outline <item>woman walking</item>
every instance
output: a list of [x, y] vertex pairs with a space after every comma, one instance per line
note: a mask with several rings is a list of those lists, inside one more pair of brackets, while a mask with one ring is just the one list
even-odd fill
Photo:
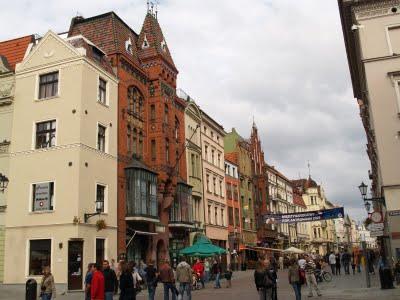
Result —
[[40, 296], [41, 300], [48, 300], [55, 299], [56, 297], [56, 291], [55, 287], [54, 278], [50, 271], [50, 267], [46, 265], [43, 269], [43, 274], [41, 282], [41, 291]]
[[289, 284], [292, 285], [293, 289], [295, 293], [296, 300], [301, 300], [301, 286], [302, 284], [300, 278], [300, 270], [297, 262], [295, 259], [291, 259], [289, 268], [288, 273]]
[[268, 260], [264, 257], [260, 257], [256, 265], [256, 268], [254, 274], [254, 279], [257, 290], [259, 294], [259, 299], [262, 300], [272, 300], [272, 288], [274, 284], [269, 272], [270, 266], [269, 260]]
[[119, 300], [133, 300], [135, 299], [135, 295], [133, 279], [132, 273], [133, 269], [132, 269], [123, 261], [121, 261], [120, 264], [121, 269], [120, 280], [120, 295]]

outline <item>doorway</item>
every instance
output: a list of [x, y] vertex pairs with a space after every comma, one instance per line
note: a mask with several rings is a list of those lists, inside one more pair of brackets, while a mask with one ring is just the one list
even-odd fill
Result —
[[82, 272], [82, 268], [83, 246], [83, 241], [69, 241], [68, 244], [68, 290], [82, 290], [82, 281], [83, 277]]

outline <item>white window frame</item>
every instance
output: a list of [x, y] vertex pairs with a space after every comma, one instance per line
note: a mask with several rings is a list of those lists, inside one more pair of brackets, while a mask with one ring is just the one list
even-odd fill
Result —
[[[55, 68], [57, 69], [50, 69], [39, 72], [36, 75], [35, 82], [36, 80], [35, 86], [34, 97], [34, 101], [39, 102], [57, 98], [61, 97], [61, 69], [59, 68]], [[40, 90], [39, 88], [40, 82], [40, 76], [52, 73], [54, 72], [58, 72], [58, 78], [57, 95], [45, 98], [39, 98], [39, 94]]]
[[[97, 185], [103, 186], [105, 188], [104, 193], [104, 203], [103, 212], [100, 214], [104, 215], [108, 214], [108, 198], [109, 200], [108, 194], [109, 192], [108, 185], [102, 182], [98, 181], [96, 181], [95, 184], [95, 188], [94, 192], [95, 196], [94, 203], [96, 202], [97, 198]], [[96, 211], [96, 204], [94, 204], [94, 211]]]
[[[99, 75], [97, 78], [97, 94], [96, 99], [97, 97], [97, 103], [103, 106], [109, 107], [109, 101], [110, 97], [109, 93], [110, 87], [109, 81], [105, 79], [105, 77]], [[99, 94], [100, 80], [102, 80], [106, 82], [106, 93], [105, 98], [106, 96], [105, 103], [101, 102], [99, 98]]]
[[25, 276], [26, 280], [28, 278], [34, 277], [38, 278], [43, 276], [39, 275], [31, 275], [29, 274], [30, 254], [30, 241], [39, 240], [44, 240], [48, 239], [51, 241], [50, 252], [51, 250], [50, 259], [50, 269], [54, 271], [53, 265], [54, 267], [54, 238], [50, 236], [45, 236], [43, 237], [38, 237], [30, 238], [26, 239], [25, 260]]
[[[37, 151], [54, 148], [58, 146], [58, 138], [59, 122], [58, 118], [49, 118], [45, 119], [33, 120], [33, 128], [32, 133], [33, 131], [32, 137], [31, 150], [35, 150]], [[55, 145], [52, 147], [42, 148], [36, 149], [36, 125], [39, 123], [53, 121], [53, 119], [56, 123], [56, 125], [55, 127], [56, 131], [55, 136]]]
[[[95, 149], [100, 152], [105, 153], [110, 153], [108, 152], [109, 138], [109, 127], [105, 124], [101, 122], [97, 122], [96, 127], [96, 142]], [[98, 148], [98, 133], [99, 125], [104, 126], [106, 130], [105, 135], [105, 147], [104, 152], [99, 149]]]
[[395, 89], [396, 100], [397, 112], [398, 116], [400, 113], [400, 78], [400, 72], [398, 75], [392, 74], [394, 75], [390, 75], [391, 79]]
[[[31, 182], [29, 188], [29, 198], [28, 196], [29, 201], [28, 206], [28, 210], [30, 214], [35, 214], [52, 213], [56, 211], [56, 180], [54, 179], [49, 179], [51, 180], [35, 182]], [[33, 208], [33, 185], [36, 184], [41, 184], [43, 183], [53, 183], [54, 187], [53, 202], [53, 210], [34, 211]]]

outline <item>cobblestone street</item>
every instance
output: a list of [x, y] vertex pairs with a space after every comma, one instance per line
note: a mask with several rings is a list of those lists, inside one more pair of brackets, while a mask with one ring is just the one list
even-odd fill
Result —
[[[319, 299], [362, 299], [369, 300], [383, 298], [386, 300], [396, 299], [400, 299], [400, 288], [389, 290], [381, 290], [379, 287], [379, 279], [378, 275], [371, 275], [371, 279], [372, 287], [367, 290], [365, 280], [365, 273], [353, 275], [347, 275], [335, 276], [331, 283], [321, 283], [320, 288], [322, 293], [322, 297], [312, 297]], [[231, 290], [225, 287], [225, 281], [222, 281], [223, 288], [219, 289], [213, 289], [211, 283], [208, 284], [206, 289], [198, 291], [192, 292], [192, 299], [199, 300], [217, 300], [226, 299], [237, 300], [242, 300], [259, 299], [253, 283], [253, 271], [248, 271], [244, 272], [235, 272]], [[294, 294], [292, 289], [288, 284], [286, 271], [279, 271], [279, 277], [278, 300], [285, 300], [294, 299]], [[8, 286], [2, 285], [0, 288], [0, 299], [14, 300], [15, 299], [24, 299], [24, 290], [23, 286]], [[57, 295], [57, 299], [74, 300], [83, 299], [83, 294], [80, 292], [63, 295]], [[156, 300], [162, 300], [163, 296], [160, 284], [157, 293]], [[137, 299], [148, 299], [147, 294], [142, 292], [137, 297]], [[303, 299], [307, 299], [307, 287], [303, 287], [302, 292]], [[115, 299], [119, 299], [116, 295]]]

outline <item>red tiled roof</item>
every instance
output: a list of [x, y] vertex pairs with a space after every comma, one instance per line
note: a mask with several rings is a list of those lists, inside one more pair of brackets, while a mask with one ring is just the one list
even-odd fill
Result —
[[233, 152], [231, 153], [225, 153], [224, 158], [225, 156], [225, 160], [236, 165], [238, 165], [238, 154], [237, 152]]
[[17, 63], [20, 63], [23, 59], [27, 48], [30, 43], [34, 41], [34, 36], [32, 35], [28, 35], [30, 36], [26, 36], [6, 41], [0, 42], [0, 55], [5, 57], [7, 60], [10, 67], [12, 71], [15, 71], [15, 67]]
[[299, 206], [301, 206], [305, 208], [307, 208], [307, 207], [301, 195], [297, 193], [293, 193], [293, 203]]
[[301, 188], [306, 189], [312, 187], [318, 187], [318, 185], [310, 176], [308, 179], [304, 179], [292, 180], [293, 185], [296, 187], [303, 187]]

